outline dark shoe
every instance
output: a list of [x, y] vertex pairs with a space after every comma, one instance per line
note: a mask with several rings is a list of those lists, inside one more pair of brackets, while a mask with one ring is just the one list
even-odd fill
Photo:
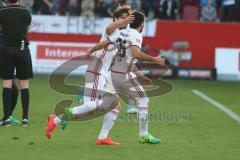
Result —
[[1, 120], [0, 122], [0, 126], [11, 126], [11, 120], [9, 119], [5, 120]]
[[29, 120], [27, 119], [23, 119], [22, 122], [22, 126], [24, 127], [28, 127], [29, 125]]

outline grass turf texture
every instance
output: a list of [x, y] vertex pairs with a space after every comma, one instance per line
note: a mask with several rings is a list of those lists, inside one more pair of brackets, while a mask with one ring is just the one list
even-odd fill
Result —
[[[114, 159], [136, 160], [143, 159], [154, 160], [158, 159], [205, 160], [231, 160], [240, 158], [240, 124], [233, 120], [227, 115], [207, 102], [192, 93], [192, 89], [197, 89], [205, 93], [212, 98], [233, 110], [235, 113], [240, 114], [240, 104], [239, 100], [240, 90], [240, 84], [232, 82], [201, 81], [181, 80], [169, 80], [175, 87], [174, 91], [167, 95], [158, 97], [152, 98], [150, 104], [150, 113], [158, 112], [170, 114], [173, 112], [176, 115], [180, 113], [184, 113], [189, 116], [189, 110], [191, 110], [191, 121], [188, 119], [176, 121], [176, 120], [163, 118], [149, 123], [149, 130], [153, 135], [162, 139], [162, 143], [157, 145], [139, 144], [138, 139], [138, 124], [134, 121], [126, 121], [123, 113], [119, 118], [110, 135], [115, 140], [122, 144], [119, 146], [95, 146], [95, 140], [100, 130], [102, 123], [102, 118], [97, 119], [85, 122], [71, 122], [65, 132], [58, 128], [50, 141], [46, 139], [44, 129], [49, 114], [54, 112], [54, 105], [60, 100], [68, 98], [75, 100], [76, 97], [59, 94], [50, 89], [48, 85], [48, 80], [46, 76], [36, 76], [31, 82], [30, 128], [16, 127], [0, 127], [0, 160], [22, 160], [26, 159], [37, 160], [62, 160], [66, 159], [77, 160], [110, 160]], [[21, 118], [21, 104], [19, 100], [17, 108], [13, 115], [18, 118]], [[78, 78], [74, 77], [67, 80], [67, 81], [75, 84], [79, 82]], [[126, 109], [126, 105], [123, 105], [122, 114]]]

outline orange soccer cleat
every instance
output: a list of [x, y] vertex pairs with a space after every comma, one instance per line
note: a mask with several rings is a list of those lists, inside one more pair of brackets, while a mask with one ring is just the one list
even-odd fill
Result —
[[119, 145], [120, 143], [114, 141], [110, 138], [106, 137], [108, 138], [102, 139], [104, 140], [97, 139], [96, 141], [96, 145]]
[[51, 137], [52, 133], [56, 127], [58, 125], [54, 124], [54, 122], [53, 121], [56, 116], [54, 115], [49, 115], [48, 118], [48, 123], [46, 129], [46, 136], [49, 140]]

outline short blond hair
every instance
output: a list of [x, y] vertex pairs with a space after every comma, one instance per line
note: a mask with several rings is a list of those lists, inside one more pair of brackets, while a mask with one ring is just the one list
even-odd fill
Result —
[[132, 12], [131, 11], [131, 7], [127, 5], [125, 6], [118, 6], [116, 10], [115, 10], [113, 14], [113, 18], [117, 18], [121, 17], [124, 13], [127, 13], [129, 16]]

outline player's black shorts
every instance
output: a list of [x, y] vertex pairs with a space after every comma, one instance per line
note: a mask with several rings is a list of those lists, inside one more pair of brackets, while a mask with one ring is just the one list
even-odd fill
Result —
[[19, 48], [15, 47], [6, 47], [0, 49], [0, 77], [3, 79], [13, 79], [15, 70], [16, 68], [16, 78], [21, 80], [25, 80], [29, 79], [33, 77], [32, 63], [30, 51], [28, 48], [22, 51]]

